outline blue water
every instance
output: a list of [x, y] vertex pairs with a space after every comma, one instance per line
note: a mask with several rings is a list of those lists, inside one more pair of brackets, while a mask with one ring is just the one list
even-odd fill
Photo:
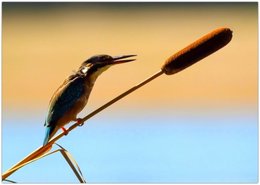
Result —
[[[58, 142], [70, 152], [78, 163], [87, 181], [91, 183], [256, 183], [258, 179], [258, 127], [256, 110], [233, 109], [227, 110], [220, 109], [209, 111], [195, 110], [137, 110], [105, 111], [98, 116], [91, 119], [82, 127], [75, 130]], [[4, 112], [3, 116], [2, 137], [2, 172], [6, 170], [41, 145], [45, 131], [43, 127], [44, 112], [35, 110], [35, 113]], [[22, 183], [79, 183], [61, 155], [57, 153], [28, 165], [7, 178]]]

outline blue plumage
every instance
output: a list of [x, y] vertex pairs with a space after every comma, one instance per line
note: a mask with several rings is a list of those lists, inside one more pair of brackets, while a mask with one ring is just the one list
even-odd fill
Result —
[[[48, 143], [49, 139], [53, 137], [53, 136], [58, 130], [58, 129], [62, 127], [69, 122], [76, 119], [77, 114], [83, 109], [87, 102], [92, 86], [88, 85], [88, 81], [83, 76], [79, 74], [75, 74], [74, 78], [69, 77], [54, 94], [51, 99], [49, 108], [48, 113], [45, 124], [46, 128], [46, 133], [44, 143], [44, 145]], [[89, 94], [84, 92], [89, 91]]]
[[46, 131], [44, 140], [43, 145], [46, 145], [48, 142], [50, 138], [50, 136], [54, 129], [54, 127], [46, 127]]

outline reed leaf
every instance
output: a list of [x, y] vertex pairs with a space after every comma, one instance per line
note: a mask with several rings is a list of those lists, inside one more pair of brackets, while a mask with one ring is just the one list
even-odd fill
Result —
[[17, 183], [17, 182], [7, 179], [6, 179], [2, 181], [13, 183]]
[[60, 151], [62, 155], [65, 159], [73, 171], [75, 175], [81, 183], [86, 183], [86, 180], [85, 180], [83, 175], [81, 171], [79, 166], [78, 165], [76, 161], [68, 151], [60, 145], [56, 143], [55, 144], [62, 149]]
[[[76, 161], [68, 151], [60, 145], [56, 143], [55, 144], [60, 148], [53, 151], [47, 153], [43, 155], [41, 155], [23, 163], [19, 165], [14, 167], [6, 172], [11, 174], [23, 167], [38, 160], [50, 155], [54, 154], [58, 152], [60, 152], [67, 162], [74, 173], [75, 175], [81, 183], [86, 183], [86, 180], [85, 180], [83, 175]], [[14, 183], [16, 183], [16, 182], [11, 180], [3, 179], [3, 181]]]

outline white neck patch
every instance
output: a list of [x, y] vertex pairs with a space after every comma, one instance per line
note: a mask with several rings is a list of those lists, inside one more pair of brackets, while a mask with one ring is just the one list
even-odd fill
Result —
[[85, 67], [81, 70], [82, 72], [82, 73], [86, 74], [86, 73], [89, 69], [91, 67]]

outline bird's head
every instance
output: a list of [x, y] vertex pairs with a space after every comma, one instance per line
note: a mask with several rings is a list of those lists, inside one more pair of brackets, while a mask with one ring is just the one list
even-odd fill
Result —
[[99, 75], [110, 67], [114, 65], [129, 62], [136, 60], [134, 59], [128, 59], [129, 57], [133, 57], [137, 55], [127, 55], [117, 56], [113, 57], [108, 55], [95, 55], [97, 56], [93, 56], [82, 63], [79, 69], [80, 72], [84, 74], [86, 74], [92, 78], [96, 79]]

